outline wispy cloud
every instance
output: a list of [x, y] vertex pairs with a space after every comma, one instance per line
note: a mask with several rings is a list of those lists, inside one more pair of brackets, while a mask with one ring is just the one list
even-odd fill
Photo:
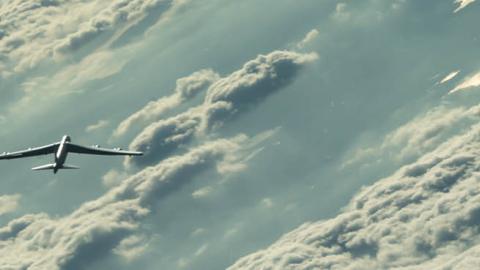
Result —
[[109, 122], [105, 120], [99, 120], [97, 123], [87, 126], [85, 129], [86, 132], [93, 132], [106, 127], [109, 125]]
[[475, 2], [475, 0], [455, 0], [454, 4], [458, 4], [458, 7], [454, 10], [454, 14], [455, 13], [461, 10], [467, 6]]
[[197, 199], [201, 198], [206, 197], [213, 191], [213, 188], [209, 186], [205, 187], [204, 187], [193, 192], [192, 195], [193, 198]]
[[16, 211], [19, 205], [19, 201], [21, 197], [21, 195], [17, 194], [13, 195], [1, 195], [0, 198], [0, 216], [9, 213]]
[[122, 257], [128, 261], [131, 261], [136, 259], [143, 255], [149, 247], [151, 238], [150, 240], [144, 235], [133, 235], [123, 239], [118, 245], [118, 246], [113, 249], [113, 253]]
[[464, 90], [465, 90], [480, 86], [480, 72], [468, 77], [462, 82], [449, 92], [449, 94], [452, 94], [459, 91]]
[[301, 41], [297, 43], [297, 48], [301, 49], [305, 47], [315, 40], [319, 35], [321, 33], [316, 29], [312, 29], [311, 31], [307, 33], [305, 37]]
[[439, 83], [439, 84], [443, 84], [455, 78], [460, 72], [460, 70], [455, 70], [457, 71], [453, 71], [443, 78]]

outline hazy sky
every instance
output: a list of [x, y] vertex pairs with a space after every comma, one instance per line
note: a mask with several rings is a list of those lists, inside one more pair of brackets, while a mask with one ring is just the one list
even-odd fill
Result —
[[386, 269], [405, 267], [424, 269], [471, 269], [478, 254], [478, 186], [479, 108], [480, 67], [476, 58], [480, 39], [478, 24], [479, 4], [473, 0], [418, 1], [410, 0], [325, 1], [311, 0], [195, 0], [35, 1], [8, 0], [0, 2], [0, 150], [11, 151], [52, 143], [68, 133], [76, 143], [145, 151], [144, 158], [128, 158], [69, 155], [67, 163], [81, 166], [80, 170], [33, 172], [29, 168], [52, 162], [52, 156], [0, 162], [0, 269], [262, 269]]

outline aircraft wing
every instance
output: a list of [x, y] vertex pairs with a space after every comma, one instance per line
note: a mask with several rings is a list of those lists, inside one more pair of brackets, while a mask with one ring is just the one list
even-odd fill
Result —
[[108, 149], [95, 146], [93, 147], [88, 147], [75, 144], [71, 143], [67, 143], [68, 147], [68, 152], [75, 153], [83, 154], [100, 155], [123, 155], [136, 156], [143, 155], [143, 153], [142, 152], [132, 151], [126, 151], [119, 149]]
[[0, 154], [0, 160], [9, 159], [14, 159], [28, 157], [42, 155], [54, 153], [56, 152], [58, 147], [60, 143], [55, 143], [51, 144], [39, 147], [31, 148], [25, 150], [13, 152], [5, 152], [2, 154]]

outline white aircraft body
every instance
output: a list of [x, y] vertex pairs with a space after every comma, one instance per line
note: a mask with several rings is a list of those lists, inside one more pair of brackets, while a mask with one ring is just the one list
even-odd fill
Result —
[[9, 159], [13, 159], [50, 154], [54, 154], [55, 162], [51, 164], [48, 164], [32, 168], [32, 170], [53, 170], [54, 173], [61, 169], [79, 169], [79, 167], [65, 164], [68, 153], [88, 154], [95, 155], [118, 155], [139, 156], [144, 154], [142, 152], [132, 151], [125, 151], [119, 148], [111, 149], [102, 148], [97, 145], [91, 147], [87, 147], [71, 143], [71, 138], [67, 135], [65, 135], [60, 142], [58, 142], [43, 146], [15, 152], [5, 152], [0, 155], [0, 160]]

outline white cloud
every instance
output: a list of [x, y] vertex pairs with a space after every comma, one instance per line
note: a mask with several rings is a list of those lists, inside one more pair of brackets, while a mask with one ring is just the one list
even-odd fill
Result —
[[342, 3], [337, 3], [335, 10], [335, 12], [333, 15], [333, 17], [337, 20], [342, 22], [350, 20], [351, 14], [348, 10], [348, 7], [346, 3], [340, 2]]
[[478, 169], [480, 165], [480, 125], [476, 124], [467, 131], [449, 139], [414, 163], [400, 169], [392, 175], [360, 191], [337, 217], [328, 220], [305, 224], [283, 236], [271, 246], [238, 260], [229, 270], [242, 269], [410, 269], [470, 269], [478, 260], [477, 256], [480, 245], [480, 190]]
[[191, 234], [192, 237], [196, 237], [202, 235], [206, 233], [206, 230], [203, 228], [198, 228], [194, 230]]
[[51, 106], [59, 97], [84, 91], [84, 84], [89, 81], [102, 79], [117, 73], [121, 71], [133, 55], [130, 48], [123, 48], [115, 51], [99, 51], [91, 54], [79, 62], [67, 66], [50, 77], [42, 76], [32, 78], [23, 83], [22, 87], [24, 92], [23, 96], [17, 101], [8, 107], [8, 114], [17, 117], [21, 116], [26, 112], [30, 113], [44, 109], [40, 104], [49, 104], [43, 106]]
[[167, 111], [178, 106], [184, 102], [195, 97], [200, 92], [219, 79], [219, 75], [211, 70], [202, 70], [177, 80], [175, 89], [173, 94], [169, 96], [163, 97], [155, 101], [150, 102], [144, 107], [121, 122], [114, 132], [112, 137], [119, 137], [132, 130], [133, 127], [142, 127], [154, 121], [156, 121]]
[[472, 76], [466, 78], [463, 82], [458, 85], [448, 93], [451, 94], [452, 94], [459, 91], [469, 89], [480, 86], [480, 72], [478, 73], [477, 73]]
[[150, 240], [148, 240], [147, 236], [143, 235], [132, 235], [132, 236], [125, 238], [121, 240], [117, 247], [112, 250], [114, 254], [118, 255], [129, 261], [135, 260], [144, 254], [148, 248], [150, 244]]
[[[164, 26], [189, 0], [138, 0], [126, 1], [122, 0], [106, 1], [97, 0], [85, 1], [65, 1], [7, 0], [0, 3], [0, 29], [3, 29], [3, 38], [0, 38], [0, 76], [21, 75], [26, 71], [30, 72], [22, 86], [22, 94], [5, 106], [6, 118], [26, 119], [31, 115], [52, 106], [64, 96], [85, 91], [87, 82], [106, 78], [120, 72], [142, 47], [149, 44], [150, 38], [144, 38], [147, 34], [139, 33], [134, 39], [129, 29], [143, 23], [147, 28], [153, 25]], [[159, 17], [156, 21], [151, 18]]]
[[126, 167], [148, 164], [169, 155], [180, 147], [189, 143], [193, 138], [205, 135], [209, 131], [223, 125], [225, 121], [249, 109], [294, 80], [299, 71], [306, 65], [317, 59], [317, 55], [313, 53], [305, 54], [288, 51], [275, 51], [267, 55], [260, 55], [256, 58], [244, 64], [242, 68], [225, 77], [218, 80], [208, 88], [203, 104], [175, 116], [157, 121], [146, 128], [134, 139], [130, 146], [131, 149], [136, 149], [145, 153], [144, 157], [133, 159], [127, 158], [125, 162]]
[[273, 200], [270, 198], [265, 198], [261, 201], [261, 205], [266, 208], [272, 208], [274, 205]]
[[316, 29], [314, 29], [307, 33], [303, 40], [297, 43], [297, 48], [301, 49], [308, 45], [312, 42], [318, 37], [319, 33], [320, 32]]
[[206, 197], [213, 191], [213, 188], [209, 186], [205, 187], [204, 187], [193, 192], [192, 195], [193, 198], [198, 199]]
[[233, 237], [239, 233], [241, 225], [240, 227], [240, 225], [236, 225], [236, 226], [232, 228], [227, 230], [224, 234], [223, 239], [226, 240], [227, 240]]
[[457, 12], [469, 5], [475, 2], [475, 0], [455, 0], [454, 3], [457, 4], [458, 4], [458, 6], [454, 11], [455, 14]]
[[1, 195], [0, 198], [0, 216], [9, 213], [16, 211], [19, 205], [19, 201], [21, 197], [21, 195], [17, 194], [13, 195]]
[[13, 220], [0, 229], [0, 269], [74, 269], [81, 266], [86, 267], [85, 263], [108, 254], [117, 247], [117, 252], [129, 250], [134, 254], [140, 254], [142, 245], [132, 245], [139, 248], [123, 249], [121, 247], [132, 246], [130, 242], [141, 243], [133, 238], [127, 239], [133, 235], [138, 235], [139, 223], [150, 211], [150, 207], [187, 182], [193, 180], [195, 175], [205, 170], [215, 169], [218, 164], [227, 160], [234, 162], [235, 158], [230, 157], [238, 155], [239, 160], [243, 159], [241, 150], [243, 145], [248, 145], [248, 139], [244, 135], [228, 140], [224, 139], [211, 142], [195, 148], [183, 155], [171, 157], [154, 166], [148, 167], [126, 179], [97, 199], [83, 204], [77, 210], [66, 216], [53, 218], [45, 214], [29, 215]]
[[109, 125], [109, 122], [105, 120], [99, 120], [97, 123], [87, 126], [85, 129], [86, 132], [93, 132], [106, 127]]
[[455, 70], [457, 71], [454, 71], [450, 73], [442, 79], [439, 83], [439, 84], [443, 84], [451, 80], [457, 76], [460, 72], [460, 70]]
[[476, 123], [480, 116], [480, 106], [475, 106], [468, 108], [463, 107], [451, 108], [441, 106], [433, 109], [415, 118], [386, 135], [383, 141], [379, 144], [377, 143], [373, 146], [365, 148], [360, 148], [353, 153], [349, 154], [343, 166], [350, 166], [353, 164], [364, 164], [361, 166], [368, 166], [387, 159], [394, 162], [401, 163], [414, 160], [424, 153], [432, 150], [452, 136], [467, 129]]
[[111, 188], [118, 185], [122, 182], [122, 180], [126, 179], [128, 176], [129, 175], [124, 172], [120, 172], [114, 169], [110, 169], [102, 178], [102, 182], [104, 186]]
[[198, 257], [199, 256], [200, 256], [206, 252], [209, 246], [208, 244], [205, 244], [203, 245], [199, 248], [197, 250], [194, 254], [194, 256]]
[[126, 1], [122, 0], [106, 1], [97, 0], [85, 1], [66, 1], [48, 0], [44, 1], [32, 0], [4, 0], [0, 5], [0, 12], [2, 19], [0, 23], [0, 64], [4, 67], [3, 76], [17, 72], [21, 72], [35, 67], [43, 61], [59, 60], [72, 51], [76, 51], [103, 35], [110, 36], [114, 39], [118, 38], [130, 28], [143, 20], [152, 12], [156, 12], [162, 6], [166, 14], [168, 10], [174, 9], [185, 2], [177, 0], [138, 0]]

